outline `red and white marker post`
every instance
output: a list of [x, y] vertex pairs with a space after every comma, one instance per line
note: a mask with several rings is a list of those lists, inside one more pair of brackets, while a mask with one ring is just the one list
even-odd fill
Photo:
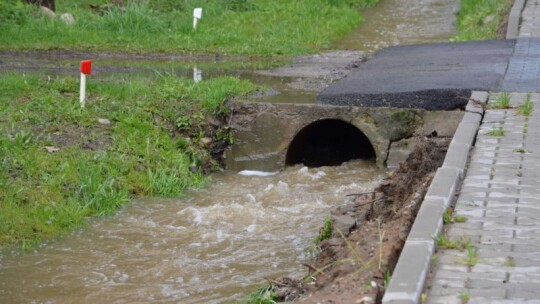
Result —
[[90, 60], [82, 60], [81, 63], [80, 70], [81, 74], [80, 85], [80, 103], [82, 108], [86, 107], [85, 106], [86, 90], [86, 75], [90, 75], [91, 73], [92, 65], [92, 61]]

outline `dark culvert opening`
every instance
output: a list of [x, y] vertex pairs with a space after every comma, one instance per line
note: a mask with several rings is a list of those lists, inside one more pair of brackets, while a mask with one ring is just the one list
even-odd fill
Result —
[[301, 130], [295, 137], [289, 146], [286, 157], [286, 165], [304, 164], [309, 167], [332, 166], [336, 166], [340, 165], [344, 162], [355, 159], [368, 159], [375, 158], [376, 154], [372, 145], [368, 138], [357, 128], [351, 124], [341, 120], [333, 119], [326, 119], [312, 123]]

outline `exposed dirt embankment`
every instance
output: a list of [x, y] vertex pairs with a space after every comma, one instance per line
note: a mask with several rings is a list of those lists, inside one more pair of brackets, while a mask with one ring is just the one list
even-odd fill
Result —
[[377, 187], [373, 192], [357, 194], [353, 203], [337, 207], [332, 210], [332, 236], [318, 244], [319, 254], [310, 264], [305, 265], [310, 270], [303, 282], [284, 279], [274, 281], [274, 291], [279, 295], [281, 300], [289, 301], [295, 298], [301, 303], [380, 303], [386, 285], [393, 270], [421, 203], [436, 170], [443, 162], [448, 142], [440, 144], [430, 139], [419, 139], [415, 148], [406, 161]]

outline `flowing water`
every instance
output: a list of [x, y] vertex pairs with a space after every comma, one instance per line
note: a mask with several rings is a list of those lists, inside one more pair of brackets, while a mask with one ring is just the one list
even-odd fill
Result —
[[342, 40], [334, 44], [334, 48], [366, 51], [371, 52], [390, 46], [427, 43], [446, 42], [457, 33], [455, 23], [460, 1], [454, 0], [381, 0], [379, 4], [371, 8], [362, 11], [365, 22]]
[[[341, 166], [312, 169], [295, 166], [271, 176], [246, 176], [231, 172], [214, 175], [212, 182], [199, 191], [189, 191], [184, 197], [172, 200], [138, 200], [111, 218], [90, 220], [88, 227], [42, 246], [35, 252], [4, 251], [0, 253], [0, 303], [211, 303], [236, 302], [269, 278], [303, 272], [301, 262], [308, 257], [308, 250], [330, 207], [347, 199], [347, 194], [370, 191], [385, 174], [370, 161], [352, 161]], [[455, 33], [454, 21], [458, 0], [382, 0], [378, 6], [362, 11], [367, 22], [333, 47], [337, 49], [352, 49], [370, 52], [391, 45], [448, 41]], [[215, 62], [184, 64], [176, 68], [166, 61], [143, 63], [133, 69], [131, 60], [118, 60], [107, 64], [112, 68], [103, 71], [104, 76], [129, 73], [147, 74], [156, 70], [171, 72], [192, 78], [196, 65], [203, 79], [217, 75], [237, 75], [277, 89], [283, 93], [263, 101], [315, 102], [315, 93], [287, 89], [287, 84], [292, 78], [257, 76], [248, 71], [254, 67], [235, 64], [221, 68]], [[34, 61], [22, 56], [0, 55], [0, 70], [34, 71], [55, 74], [78, 73], [78, 59], [64, 59], [38, 58]], [[44, 61], [51, 63], [43, 68]]]
[[384, 175], [372, 161], [357, 160], [335, 167], [325, 167], [314, 169], [298, 166], [288, 168], [278, 174], [269, 176], [253, 176], [254, 172], [240, 172], [246, 176], [230, 172], [213, 176], [213, 181], [202, 190], [188, 192], [185, 197], [173, 200], [138, 200], [114, 217], [92, 220], [89, 227], [44, 246], [34, 253], [5, 253], [0, 266], [0, 303], [132, 303], [136, 302], [157, 303], [217, 303], [238, 301], [269, 278], [305, 271], [300, 264], [306, 258], [315, 235], [323, 223], [329, 207], [346, 199], [347, 195], [369, 191]]

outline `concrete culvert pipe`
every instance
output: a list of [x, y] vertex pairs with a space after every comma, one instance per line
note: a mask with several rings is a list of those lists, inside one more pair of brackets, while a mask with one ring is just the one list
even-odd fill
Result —
[[302, 129], [294, 138], [288, 148], [286, 158], [286, 165], [304, 164], [309, 167], [332, 166], [340, 165], [344, 162], [355, 159], [366, 159], [375, 158], [376, 156], [373, 146], [363, 132], [353, 125], [345, 121], [334, 119], [323, 119], [310, 124]]

